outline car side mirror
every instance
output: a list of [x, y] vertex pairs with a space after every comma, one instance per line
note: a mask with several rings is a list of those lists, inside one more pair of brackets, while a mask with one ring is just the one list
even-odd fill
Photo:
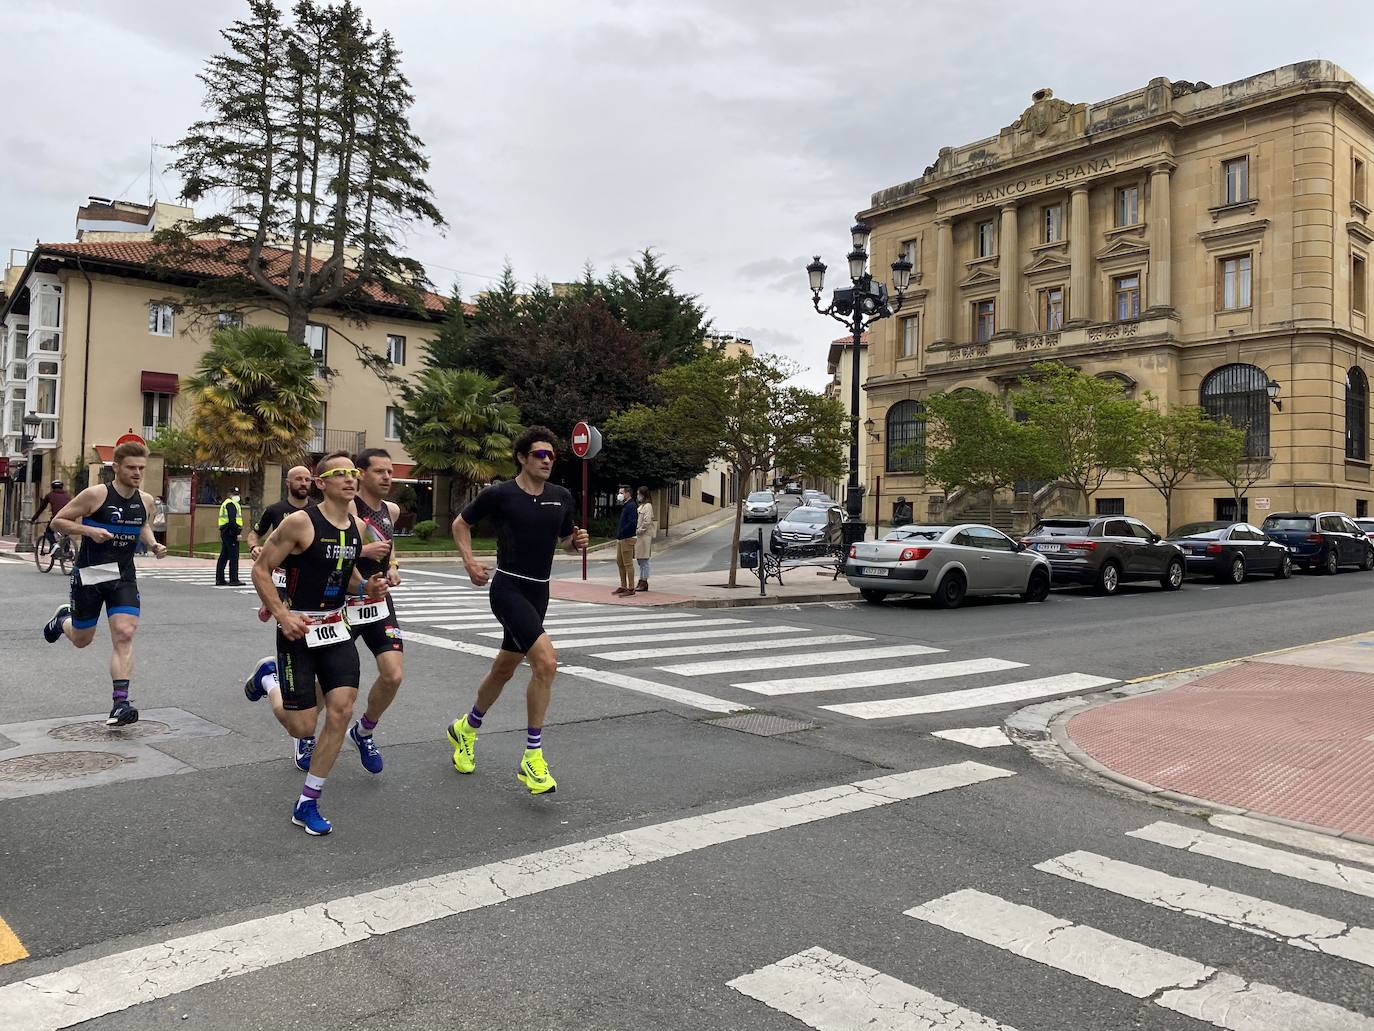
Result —
[[1151, 544], [1155, 544], [1159, 543], [1163, 539], [1156, 533], [1151, 533], [1148, 539]]
[[1026, 546], [1024, 542], [1020, 541], [1014, 542], [1016, 551], [1020, 552], [1024, 552], [1026, 550]]

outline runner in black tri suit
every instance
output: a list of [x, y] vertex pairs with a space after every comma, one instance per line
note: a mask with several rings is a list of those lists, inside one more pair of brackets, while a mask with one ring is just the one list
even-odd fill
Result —
[[[544, 629], [554, 551], [559, 542], [572, 553], [587, 547], [587, 530], [573, 527], [574, 497], [566, 488], [548, 483], [556, 455], [553, 431], [537, 426], [526, 430], [514, 443], [514, 457], [520, 472], [514, 479], [484, 489], [453, 522], [452, 533], [472, 583], [480, 587], [491, 581], [489, 596], [492, 611], [504, 629], [501, 651], [481, 684], [472, 711], [449, 726], [455, 769], [462, 774], [474, 772], [476, 731], [523, 659], [528, 659], [533, 674], [527, 689], [527, 741], [517, 777], [534, 795], [554, 791], [557, 787], [542, 753], [542, 728], [556, 671], [556, 652]], [[493, 572], [474, 559], [471, 543], [472, 528], [484, 519], [494, 523], [498, 536], [497, 569]]]
[[117, 446], [113, 455], [114, 482], [86, 488], [57, 513], [50, 522], [55, 531], [82, 539], [70, 582], [70, 602], [59, 607], [42, 632], [50, 644], [65, 636], [78, 648], [85, 648], [93, 641], [102, 606], [107, 613], [112, 641], [111, 673], [113, 706], [106, 723], [114, 727], [135, 723], [140, 716], [129, 700], [129, 687], [133, 669], [133, 642], [141, 610], [134, 560], [135, 545], [140, 541], [160, 559], [166, 555], [166, 547], [156, 541], [151, 526], [152, 496], [140, 490], [149, 449], [142, 442], [130, 441]]
[[[320, 714], [315, 691], [317, 679], [324, 698], [325, 722], [314, 749], [304, 788], [293, 810], [292, 822], [313, 835], [329, 834], [333, 826], [319, 814], [318, 799], [343, 742], [356, 698], [360, 670], [356, 647], [348, 627], [346, 608], [366, 609], [385, 599], [388, 587], [380, 574], [365, 581], [355, 567], [363, 542], [350, 510], [359, 475], [348, 452], [335, 452], [320, 461], [315, 478], [324, 496], [320, 504], [287, 516], [265, 544], [252, 568], [253, 586], [278, 622], [277, 659], [255, 674], [254, 681], [262, 691], [280, 691], [283, 709], [277, 717], [295, 739], [315, 736]], [[282, 598], [272, 581], [272, 571], [279, 566], [287, 571], [286, 599]]]
[[[294, 466], [286, 472], [287, 493], [285, 497], [265, 507], [256, 525], [248, 531], [247, 538], [252, 559], [256, 560], [263, 544], [273, 530], [291, 513], [307, 507], [310, 503], [310, 492], [313, 476], [310, 469], [304, 466]], [[274, 580], [280, 591], [285, 588], [285, 572], [279, 569], [273, 571]], [[269, 610], [264, 606], [259, 609], [259, 620], [265, 622], [270, 618]]]
[[[368, 694], [364, 713], [349, 731], [349, 737], [358, 749], [363, 767], [375, 775], [383, 770], [383, 760], [372, 735], [376, 726], [394, 700], [404, 675], [403, 640], [392, 599], [389, 595], [384, 606], [366, 617], [358, 616], [353, 619], [353, 630], [375, 657], [378, 675]], [[395, 521], [399, 514], [399, 505], [384, 499], [391, 488], [393, 467], [390, 455], [381, 448], [368, 448], [355, 457], [355, 464], [362, 474], [352, 508], [364, 537], [364, 545], [357, 566], [364, 578], [381, 573], [391, 588], [400, 584], [400, 578], [392, 544]]]

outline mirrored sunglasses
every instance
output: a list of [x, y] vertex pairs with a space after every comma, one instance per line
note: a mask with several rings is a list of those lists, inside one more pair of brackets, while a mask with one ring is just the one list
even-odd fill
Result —
[[553, 450], [545, 449], [535, 449], [530, 452], [531, 456], [538, 460], [547, 460], [551, 461], [555, 459], [556, 454]]
[[362, 475], [361, 470], [351, 467], [340, 467], [317, 474], [320, 480], [326, 480], [333, 477], [344, 476], [354, 479], [360, 479]]

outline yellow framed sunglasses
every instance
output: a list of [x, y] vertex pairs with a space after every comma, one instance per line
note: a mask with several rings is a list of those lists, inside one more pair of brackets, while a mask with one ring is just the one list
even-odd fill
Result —
[[346, 476], [355, 479], [360, 479], [362, 474], [360, 469], [353, 467], [338, 467], [318, 474], [317, 478], [321, 480], [326, 480], [333, 477], [342, 476]]

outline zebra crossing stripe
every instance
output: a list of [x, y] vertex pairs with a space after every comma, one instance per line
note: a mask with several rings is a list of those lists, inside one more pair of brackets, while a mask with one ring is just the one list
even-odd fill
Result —
[[823, 948], [814, 947], [726, 983], [728, 987], [792, 1017], [817, 1031], [1010, 1031], [1016, 1030]]
[[748, 709], [747, 705], [656, 682], [611, 671], [604, 671], [573, 665], [560, 665], [559, 670], [560, 675], [576, 677], [685, 705], [710, 712], [721, 713], [730, 713]]
[[974, 728], [959, 728], [932, 732], [931, 736], [978, 748], [985, 748], [1011, 745], [1011, 740], [1001, 727], [976, 727]]
[[[652, 631], [663, 629], [663, 624], [651, 622], [633, 622], [598, 628], [579, 628], [574, 632], [585, 635], [623, 632], [643, 630]], [[742, 624], [744, 620], [725, 618], [721, 619], [699, 619], [677, 624], [674, 628], [681, 627], [713, 627]], [[501, 638], [504, 632], [489, 632], [478, 635], [487, 638]]]
[[1226, 814], [1215, 814], [1207, 820], [1212, 826], [1308, 851], [1331, 856], [1349, 862], [1356, 862], [1374, 868], [1374, 847], [1356, 842], [1240, 815]]
[[1252, 982], [1194, 961], [972, 889], [964, 889], [906, 911], [909, 916], [983, 942], [1018, 956], [1071, 974], [1229, 1031], [1318, 1031], [1374, 1031], [1374, 1018], [1259, 982]]
[[813, 676], [731, 684], [737, 688], [769, 696], [803, 693], [828, 692], [883, 685], [915, 683], [931, 680], [1022, 668], [1027, 664], [994, 658], [980, 658], [928, 664], [917, 666], [847, 673], [827, 676]]
[[1174, 912], [1178, 912], [1269, 939], [1281, 941], [1298, 948], [1343, 958], [1368, 966], [1374, 966], [1374, 930], [1306, 912], [1247, 895], [1083, 851], [1076, 851], [1036, 865], [1035, 869]]
[[807, 628], [788, 626], [757, 626], [725, 629], [711, 629], [666, 633], [645, 634], [644, 632], [603, 638], [595, 637], [578, 637], [554, 642], [559, 649], [599, 647], [627, 644], [642, 644], [648, 641], [660, 642], [679, 640], [714, 640], [722, 638], [769, 636], [804, 632]]
[[[644, 617], [629, 615], [605, 615], [593, 616], [577, 615], [567, 617], [557, 616], [546, 619], [543, 625], [546, 629], [576, 627], [591, 625], [609, 625], [617, 629], [616, 624], [643, 619]], [[471, 619], [463, 623], [440, 626], [439, 629], [458, 630], [488, 629], [499, 625], [499, 621], [494, 617], [489, 615], [482, 619]], [[677, 623], [682, 617], [665, 615], [650, 617], [655, 625], [685, 625]]]
[[[909, 656], [917, 656], [944, 653], [945, 649], [919, 645], [899, 645], [836, 650], [828, 652], [814, 652], [797, 655], [794, 650], [783, 656], [750, 656], [714, 661], [705, 661], [655, 667], [660, 671], [685, 676], [697, 676], [762, 669], [772, 669], [781, 665], [789, 669], [803, 666], [837, 664]], [[796, 642], [791, 642], [795, 650]]]
[[1127, 832], [1129, 836], [1189, 852], [1368, 897], [1374, 898], [1374, 872], [1321, 859], [1299, 855], [1274, 848], [1160, 821], [1135, 831]]
[[872, 638], [849, 634], [833, 634], [790, 639], [775, 643], [752, 641], [714, 642], [691, 645], [680, 645], [596, 653], [592, 657], [602, 659], [621, 661], [664, 658], [691, 655], [728, 653], [745, 651], [752, 652], [821, 645], [849, 643], [872, 640]]
[[874, 719], [962, 710], [1074, 692], [1117, 683], [1112, 679], [1077, 673], [1071, 673], [1026, 681], [926, 695], [867, 702], [820, 706], [826, 710], [863, 719]]

